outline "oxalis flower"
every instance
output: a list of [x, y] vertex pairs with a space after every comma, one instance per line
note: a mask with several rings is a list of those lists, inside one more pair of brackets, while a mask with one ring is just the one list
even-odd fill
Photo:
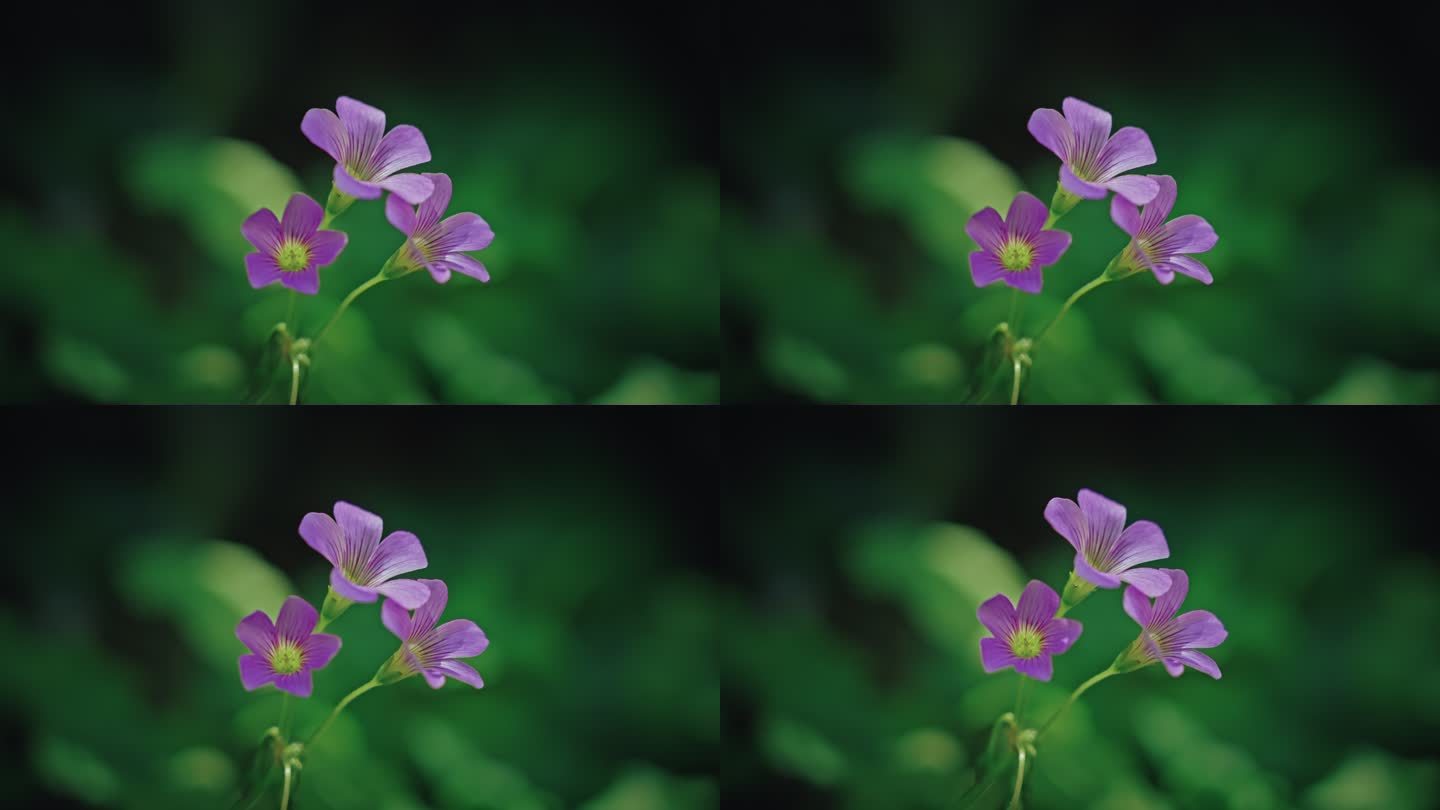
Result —
[[1166, 223], [1177, 197], [1177, 184], [1169, 175], [1150, 175], [1159, 188], [1154, 199], [1141, 210], [1133, 203], [1118, 196], [1112, 200], [1111, 215], [1114, 222], [1133, 238], [1117, 259], [1114, 274], [1121, 277], [1148, 268], [1162, 284], [1170, 284], [1177, 272], [1194, 278], [1209, 286], [1214, 280], [1209, 270], [1203, 263], [1185, 254], [1203, 253], [1214, 247], [1219, 237], [1206, 219], [1196, 215], [1184, 215]]
[[494, 239], [492, 228], [478, 215], [470, 212], [456, 214], [442, 220], [451, 200], [453, 187], [451, 179], [444, 173], [426, 173], [425, 177], [433, 182], [434, 194], [413, 210], [403, 198], [393, 195], [386, 202], [387, 220], [408, 238], [395, 260], [393, 275], [404, 275], [423, 266], [439, 284], [448, 281], [453, 270], [486, 282], [491, 278], [484, 266], [465, 252], [485, 249]]
[[1112, 117], [1108, 112], [1075, 98], [1066, 98], [1062, 103], [1064, 114], [1048, 107], [1033, 111], [1027, 128], [1037, 141], [1055, 154], [1062, 162], [1059, 173], [1059, 185], [1075, 198], [1103, 199], [1110, 190], [1138, 204], [1148, 203], [1158, 192], [1154, 179], [1122, 173], [1157, 162], [1148, 134], [1136, 127], [1127, 126], [1111, 135]]
[[979, 288], [999, 281], [1025, 292], [1039, 294], [1043, 284], [1042, 268], [1056, 263], [1070, 245], [1071, 237], [1067, 232], [1043, 229], [1048, 213], [1045, 204], [1032, 195], [1021, 191], [1011, 203], [1007, 217], [1003, 220], [994, 208], [987, 207], [973, 216], [965, 226], [966, 233], [983, 248], [969, 255], [973, 281]]
[[385, 133], [386, 116], [383, 111], [343, 95], [336, 102], [337, 114], [327, 109], [314, 108], [305, 113], [300, 129], [309, 140], [336, 161], [333, 177], [336, 188], [350, 197], [369, 200], [379, 198], [383, 191], [391, 191], [414, 205], [429, 197], [433, 190], [432, 181], [418, 174], [397, 174], [400, 170], [432, 160], [431, 154], [422, 132], [412, 125], [399, 125]]
[[307, 699], [313, 691], [312, 671], [324, 668], [340, 649], [342, 641], [338, 636], [313, 632], [319, 619], [316, 609], [303, 599], [292, 595], [285, 600], [273, 625], [264, 611], [256, 611], [240, 621], [236, 628], [236, 636], [252, 653], [239, 657], [239, 667], [242, 684], [248, 692], [272, 682], [279, 690]]
[[1149, 521], [1138, 521], [1126, 527], [1126, 507], [1090, 490], [1082, 488], [1078, 495], [1078, 503], [1064, 498], [1051, 498], [1044, 511], [1046, 521], [1076, 549], [1070, 583], [1065, 588], [1065, 603], [1071, 608], [1097, 587], [1112, 589], [1129, 582], [1151, 597], [1163, 594], [1171, 585], [1169, 576], [1162, 570], [1135, 567], [1139, 564], [1169, 557], [1168, 544], [1159, 526]]
[[290, 289], [307, 294], [317, 294], [319, 285], [319, 268], [333, 263], [347, 243], [347, 234], [338, 231], [318, 230], [324, 214], [320, 205], [308, 196], [297, 193], [288, 202], [280, 220], [268, 209], [260, 209], [242, 223], [241, 233], [259, 251], [245, 256], [245, 265], [250, 284], [257, 289], [278, 281]]
[[1011, 666], [1021, 674], [1040, 681], [1049, 681], [1053, 674], [1052, 656], [1063, 653], [1070, 648], [1083, 631], [1079, 621], [1055, 617], [1061, 600], [1054, 590], [1039, 580], [1032, 580], [1026, 586], [1019, 600], [1018, 609], [1002, 593], [979, 605], [977, 618], [994, 636], [980, 639], [982, 667], [989, 674]]
[[[393, 578], [401, 574], [425, 568], [428, 562], [418, 537], [407, 531], [396, 531], [381, 539], [383, 523], [380, 517], [346, 502], [340, 501], [334, 504], [335, 517], [315, 512], [306, 514], [299, 525], [299, 535], [314, 549], [333, 565], [330, 582], [333, 593], [350, 602], [372, 603], [383, 595], [411, 608], [424, 605], [431, 594], [423, 581]], [[333, 620], [348, 604], [333, 605], [331, 597], [326, 599], [326, 620]]]
[[1123, 598], [1124, 609], [1141, 627], [1140, 637], [1117, 659], [1115, 670], [1125, 672], [1158, 662], [1163, 664], [1171, 676], [1179, 677], [1187, 666], [1217, 679], [1221, 678], [1221, 671], [1213, 659], [1197, 650], [1216, 647], [1228, 637], [1228, 631], [1213, 613], [1201, 609], [1175, 616], [1188, 593], [1188, 575], [1181, 569], [1162, 569], [1172, 581], [1170, 589], [1152, 603], [1138, 588], [1127, 588]]
[[441, 580], [420, 580], [428, 587], [429, 600], [411, 615], [395, 600], [387, 600], [382, 607], [382, 623], [403, 642], [401, 646], [377, 678], [382, 683], [389, 683], [420, 673], [432, 688], [439, 689], [447, 677], [460, 681], [478, 689], [484, 686], [481, 676], [469, 665], [457, 659], [479, 656], [488, 646], [488, 640], [484, 632], [471, 620], [453, 620], [437, 627], [436, 624], [448, 601], [448, 588]]

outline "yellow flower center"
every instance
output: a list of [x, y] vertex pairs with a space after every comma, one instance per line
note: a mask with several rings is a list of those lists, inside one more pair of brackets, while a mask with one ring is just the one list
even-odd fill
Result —
[[1007, 271], [1018, 272], [1029, 269], [1034, 259], [1034, 252], [1032, 247], [1024, 241], [1012, 239], [1003, 246], [1000, 257], [1001, 264]]
[[289, 239], [282, 244], [276, 253], [275, 260], [280, 269], [289, 272], [296, 272], [304, 270], [310, 264], [310, 250], [305, 244], [293, 239]]
[[1017, 657], [1023, 659], [1031, 659], [1040, 655], [1044, 645], [1044, 638], [1037, 629], [1027, 626], [1021, 626], [1011, 637], [1010, 644], [1013, 654]]
[[293, 643], [282, 641], [275, 649], [271, 658], [271, 666], [277, 674], [293, 674], [301, 670], [303, 663], [303, 654], [301, 649]]

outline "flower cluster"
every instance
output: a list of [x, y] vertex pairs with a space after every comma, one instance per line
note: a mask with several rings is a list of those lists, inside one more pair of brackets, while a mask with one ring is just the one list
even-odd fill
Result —
[[381, 517], [343, 501], [335, 503], [333, 516], [315, 512], [305, 515], [299, 526], [300, 537], [332, 566], [329, 590], [320, 612], [299, 596], [288, 596], [274, 623], [260, 610], [240, 620], [235, 634], [251, 652], [239, 658], [241, 681], [247, 691], [272, 683], [279, 690], [304, 699], [312, 694], [312, 673], [325, 667], [341, 648], [341, 638], [320, 632], [355, 603], [373, 603], [385, 597], [380, 613], [382, 624], [399, 639], [399, 647], [360, 691], [419, 675], [433, 688], [440, 688], [447, 677], [480, 689], [484, 684], [479, 674], [462, 660], [480, 655], [489, 646], [487, 636], [473, 621], [461, 619], [436, 625], [448, 602], [448, 587], [439, 579], [404, 579], [399, 576], [427, 567], [428, 561], [418, 538], [408, 531], [395, 531], [385, 536]]

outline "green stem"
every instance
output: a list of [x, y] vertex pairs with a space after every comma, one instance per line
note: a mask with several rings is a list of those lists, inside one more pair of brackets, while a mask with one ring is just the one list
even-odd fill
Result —
[[1018, 405], [1022, 374], [1021, 362], [1018, 355], [1012, 359], [1013, 369], [1013, 380], [1012, 391], [1010, 401], [1010, 405]]
[[297, 294], [293, 289], [289, 291], [289, 296], [286, 315], [284, 322], [292, 333], [298, 334], [298, 329], [295, 329], [294, 316], [297, 298]]
[[1036, 735], [1037, 742], [1053, 724], [1057, 721], [1084, 692], [1094, 685], [1107, 678], [1118, 673], [1112, 666], [1092, 677], [1074, 690], [1065, 703], [1039, 730]]
[[1014, 713], [1015, 717], [1015, 722], [1018, 728], [1023, 728], [1022, 713], [1025, 689], [1028, 679], [1022, 674], [1017, 673], [1019, 680], [1017, 687], [1016, 701]]
[[1012, 288], [1011, 300], [1009, 314], [1006, 322], [1009, 326], [1012, 333], [1019, 334], [1019, 325], [1016, 320], [1018, 311], [1020, 290], [1017, 288]]
[[281, 739], [284, 741], [288, 741], [292, 716], [292, 707], [291, 696], [287, 691], [282, 694], [282, 703], [281, 718], [279, 726]]
[[343, 300], [335, 312], [319, 331], [311, 341], [311, 347], [317, 344], [353, 302], [357, 298], [363, 293], [374, 286], [386, 280], [385, 276], [381, 273], [358, 286]]
[[315, 740], [321, 736], [350, 702], [371, 689], [382, 685], [379, 681], [373, 678], [345, 696], [315, 732], [305, 741], [304, 746], [307, 748], [314, 744]]
[[1021, 806], [1021, 794], [1024, 778], [1027, 759], [1026, 751], [1022, 745], [1018, 753], [1018, 765], [1016, 781], [1009, 806], [1009, 810], [1020, 810]]
[[280, 810], [288, 810], [289, 805], [292, 781], [292, 764], [287, 760], [284, 765], [284, 780], [281, 799]]
[[292, 380], [288, 404], [295, 405], [298, 403], [298, 395], [300, 379], [300, 364], [298, 356], [292, 355], [291, 362]]
[[1056, 315], [1041, 331], [1034, 340], [1034, 345], [1038, 345], [1053, 327], [1057, 325], [1062, 318], [1079, 299], [1089, 292], [1105, 283], [1109, 280], [1102, 274], [1079, 289], [1069, 297]]

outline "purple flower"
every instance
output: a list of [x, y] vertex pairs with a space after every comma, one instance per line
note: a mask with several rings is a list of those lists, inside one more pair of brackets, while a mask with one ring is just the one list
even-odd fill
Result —
[[319, 286], [319, 268], [331, 264], [347, 244], [347, 234], [338, 231], [318, 230], [324, 214], [320, 205], [308, 196], [297, 193], [291, 197], [280, 220], [268, 209], [260, 209], [242, 223], [242, 234], [259, 251], [245, 256], [245, 264], [250, 283], [257, 289], [277, 281], [298, 292], [315, 295]]
[[341, 640], [338, 636], [313, 632], [319, 619], [316, 609], [300, 597], [291, 595], [285, 600], [274, 625], [264, 611], [256, 611], [240, 621], [236, 628], [236, 635], [251, 652], [238, 658], [242, 684], [247, 691], [251, 691], [272, 682], [278, 689], [302, 698], [309, 698], [313, 688], [312, 672], [325, 667], [341, 648]]
[[1043, 513], [1051, 526], [1075, 548], [1074, 571], [1079, 577], [1092, 585], [1107, 588], [1117, 588], [1124, 582], [1135, 586], [1151, 597], [1163, 594], [1171, 585], [1169, 577], [1159, 569], [1135, 568], [1138, 564], [1169, 557], [1168, 545], [1160, 528], [1151, 521], [1138, 521], [1126, 527], [1126, 508], [1086, 488], [1078, 493], [1079, 503], [1064, 498], [1052, 498]]
[[1130, 271], [1150, 269], [1162, 284], [1169, 284], [1177, 271], [1207, 284], [1212, 284], [1213, 278], [1206, 265], [1184, 254], [1203, 253], [1214, 247], [1218, 240], [1218, 235], [1206, 220], [1196, 215], [1184, 215], [1166, 223], [1165, 219], [1170, 213], [1177, 198], [1177, 184], [1169, 175], [1150, 175], [1160, 189], [1154, 199], [1141, 210], [1133, 203], [1118, 196], [1112, 200], [1111, 213], [1113, 221], [1133, 238], [1119, 260]]
[[336, 161], [333, 176], [335, 185], [341, 192], [355, 198], [369, 200], [379, 198], [384, 190], [397, 194], [413, 204], [425, 200], [434, 190], [431, 181], [417, 174], [397, 174], [399, 170], [430, 161], [431, 153], [421, 132], [412, 125], [399, 125], [385, 133], [385, 112], [343, 95], [336, 100], [338, 116], [327, 109], [311, 108], [302, 119], [301, 129], [308, 139]]
[[1060, 184], [1069, 193], [1084, 199], [1103, 199], [1110, 189], [1138, 204], [1145, 204], [1155, 197], [1157, 189], [1153, 179], [1137, 176], [1121, 176], [1123, 172], [1155, 163], [1156, 156], [1147, 133], [1137, 127], [1124, 127], [1111, 136], [1111, 114], [1076, 98], [1065, 98], [1062, 104], [1064, 115], [1049, 107], [1035, 110], [1028, 123], [1028, 129], [1038, 142], [1061, 159]]
[[1021, 674], [1042, 681], [1049, 681], [1053, 674], [1052, 656], [1064, 653], [1082, 633], [1082, 625], [1079, 621], [1055, 617], [1061, 600], [1053, 589], [1037, 580], [1031, 580], [1023, 591], [1017, 610], [1002, 593], [981, 604], [977, 611], [978, 619], [994, 636], [980, 639], [982, 664], [987, 674], [1012, 666]]
[[1071, 237], [1067, 232], [1043, 229], [1048, 215], [1045, 204], [1030, 194], [1021, 191], [1011, 203], [1007, 217], [1003, 220], [994, 208], [987, 207], [973, 216], [966, 224], [965, 231], [983, 248], [969, 255], [973, 281], [980, 288], [1001, 280], [1011, 287], [1030, 293], [1040, 293], [1043, 282], [1041, 268], [1055, 264], [1070, 245]]
[[402, 677], [420, 673], [432, 688], [439, 689], [448, 677], [478, 688], [483, 687], [483, 680], [471, 666], [456, 659], [478, 657], [489, 645], [485, 634], [474, 622], [467, 620], [452, 620], [436, 628], [436, 624], [448, 601], [448, 588], [441, 580], [421, 580], [429, 589], [429, 600], [411, 615], [395, 600], [387, 600], [381, 609], [384, 626], [401, 640], [402, 644], [393, 661], [393, 669]]
[[355, 602], [372, 603], [383, 595], [411, 608], [422, 606], [430, 595], [428, 588], [420, 581], [392, 577], [426, 567], [428, 563], [420, 542], [414, 534], [404, 531], [393, 532], [381, 540], [383, 523], [380, 517], [341, 500], [334, 505], [334, 519], [323, 513], [307, 513], [299, 526], [299, 533], [306, 542], [334, 566], [330, 580], [331, 587], [340, 597]]
[[1213, 659], [1197, 650], [1216, 647], [1228, 637], [1228, 631], [1212, 612], [1200, 610], [1175, 615], [1188, 593], [1188, 575], [1181, 569], [1163, 569], [1173, 582], [1170, 589], [1152, 604], [1141, 591], [1133, 587], [1126, 589], [1123, 600], [1125, 610], [1142, 628], [1139, 638], [1121, 658], [1129, 663], [1121, 671], [1161, 662], [1172, 676], [1179, 677], [1186, 665], [1217, 679], [1221, 678], [1221, 671]]
[[451, 200], [453, 185], [448, 175], [441, 173], [426, 173], [425, 177], [433, 182], [434, 193], [415, 210], [406, 204], [407, 200], [393, 195], [386, 202], [386, 215], [391, 224], [407, 236], [406, 247], [400, 259], [402, 267], [410, 271], [424, 266], [438, 283], [448, 282], [452, 269], [485, 282], [491, 278], [482, 264], [464, 252], [485, 249], [495, 237], [489, 225], [477, 213], [460, 213], [441, 220]]

